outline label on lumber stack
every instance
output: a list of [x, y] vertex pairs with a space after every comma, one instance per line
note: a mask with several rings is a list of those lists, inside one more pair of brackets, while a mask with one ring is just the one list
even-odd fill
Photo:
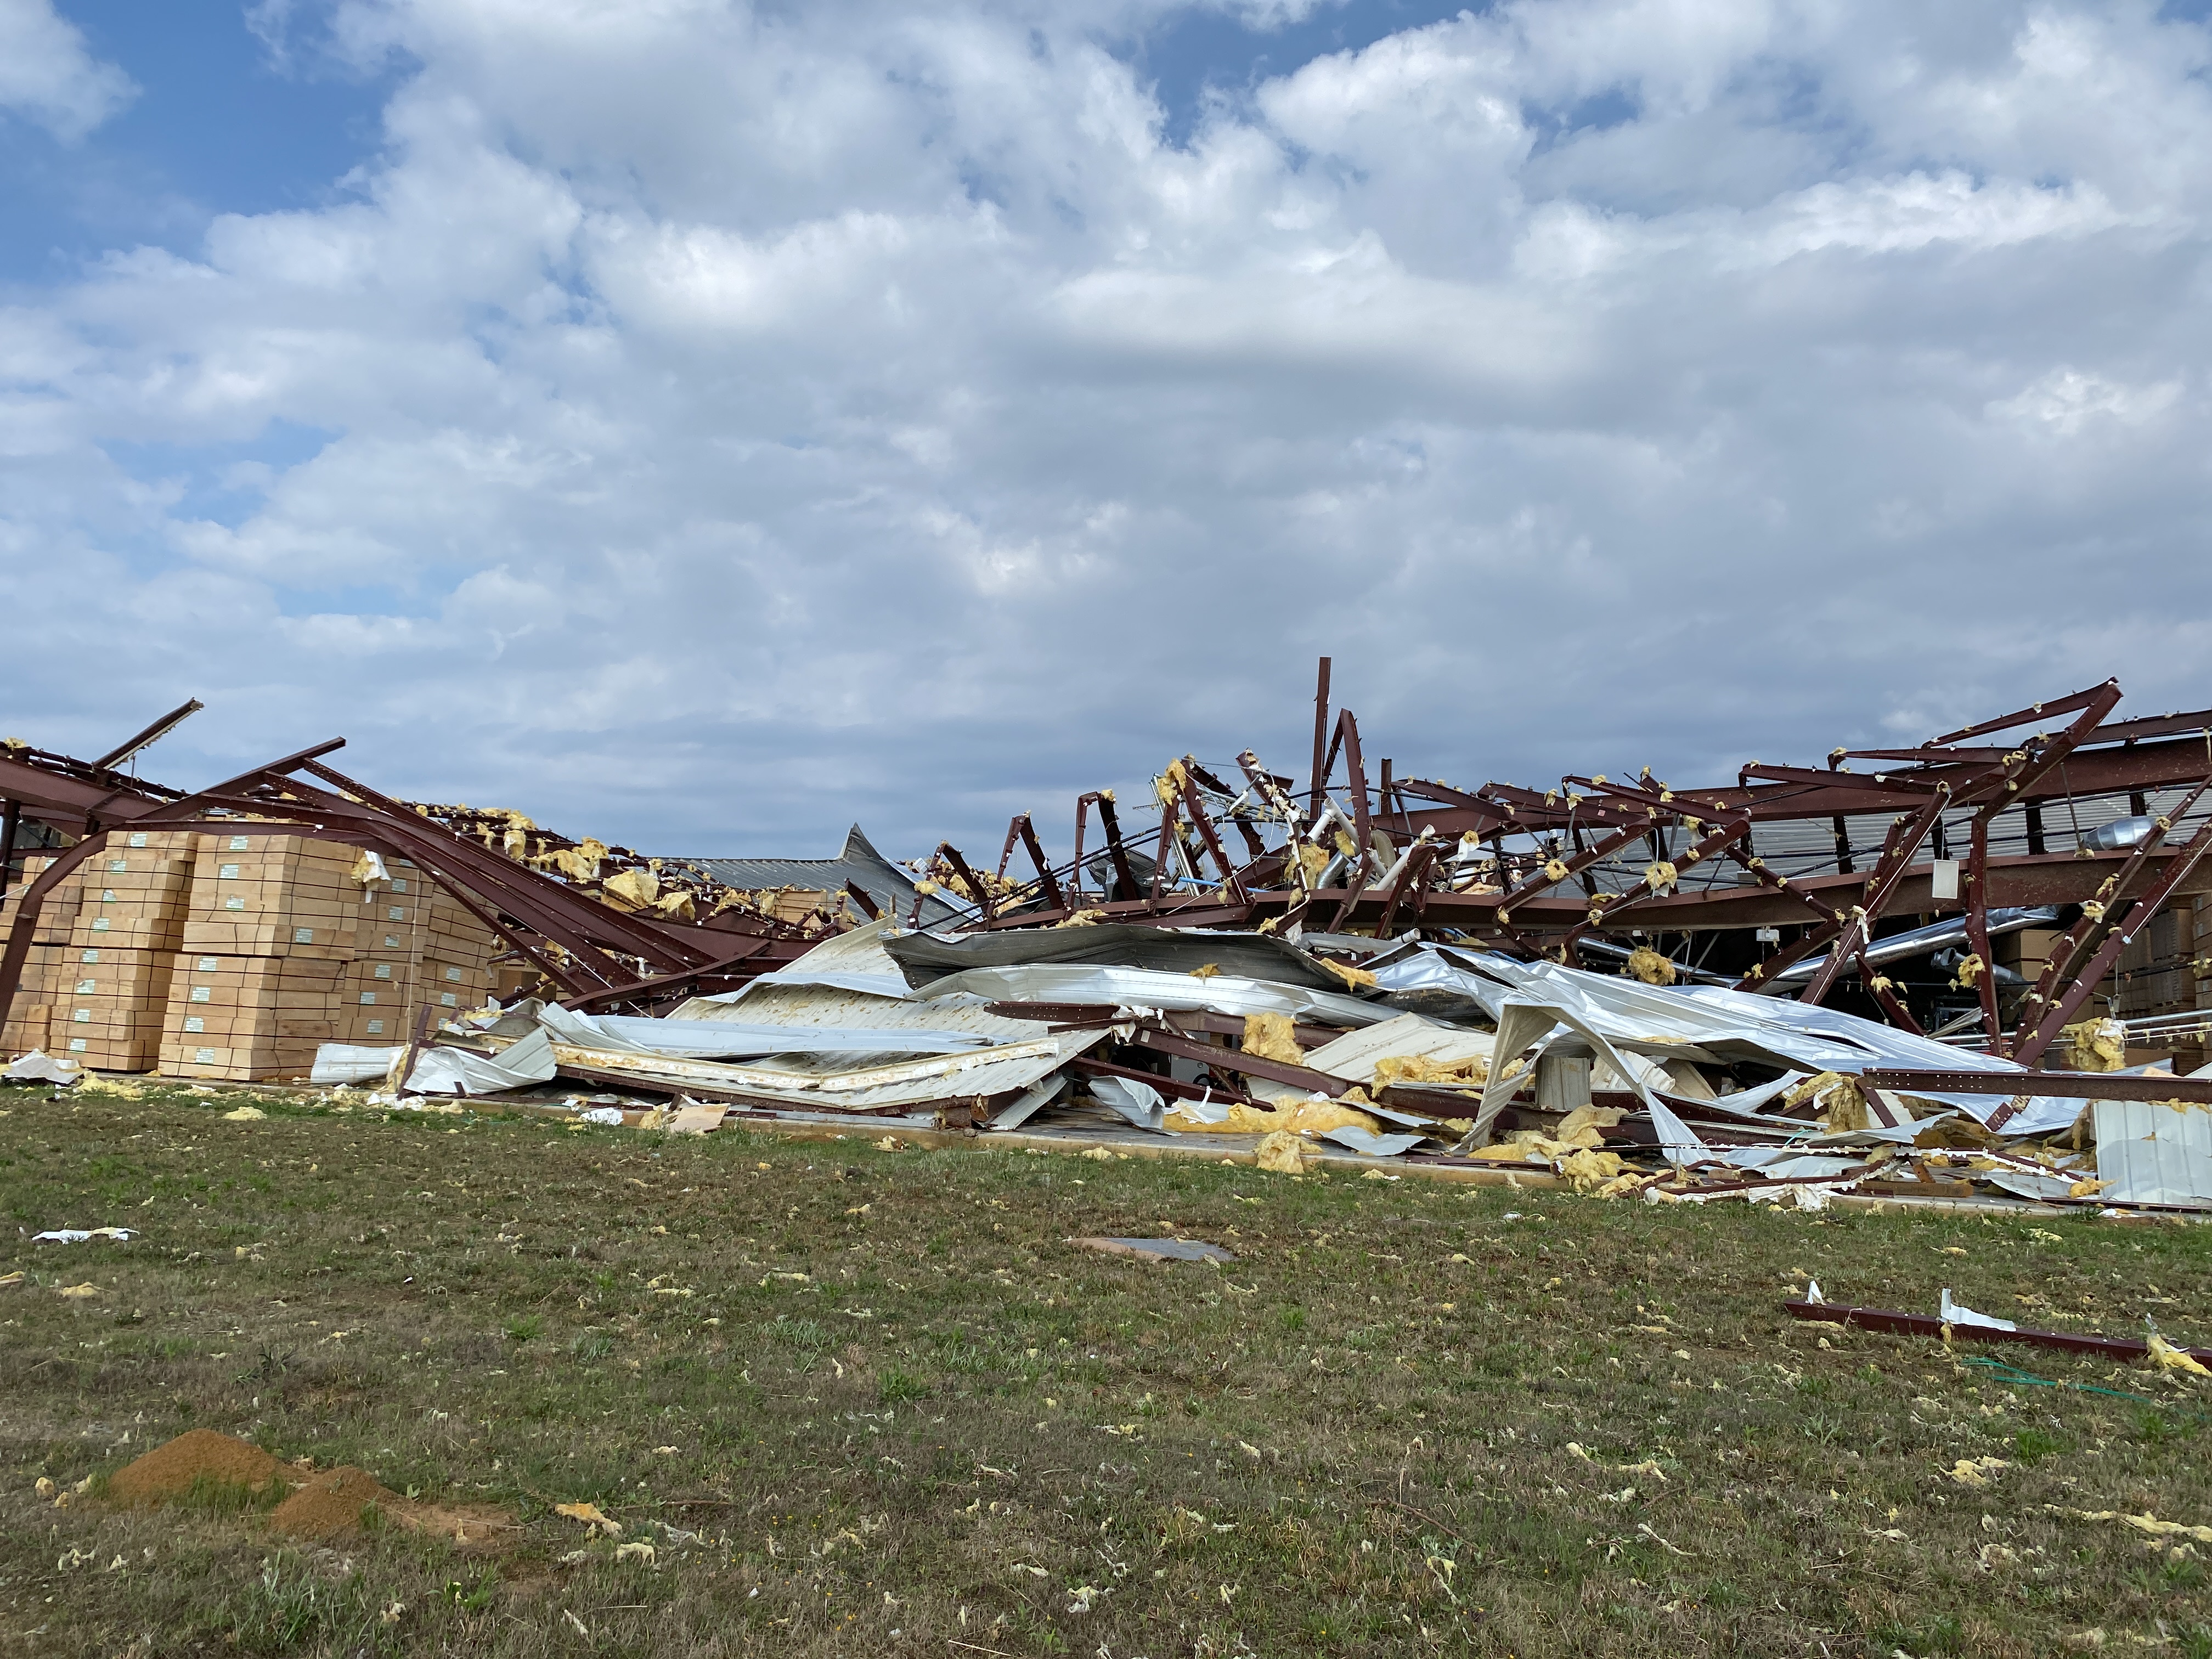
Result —
[[244, 957], [297, 957], [344, 960], [360, 949], [370, 917], [379, 914], [375, 896], [350, 877], [358, 853], [349, 847], [289, 834], [245, 831], [200, 836], [189, 909], [180, 940], [185, 951]]
[[52, 994], [48, 1053], [68, 1056], [94, 1069], [131, 1071], [150, 1070], [156, 1062], [174, 958], [172, 953], [102, 945], [67, 947], [62, 953], [59, 980]]

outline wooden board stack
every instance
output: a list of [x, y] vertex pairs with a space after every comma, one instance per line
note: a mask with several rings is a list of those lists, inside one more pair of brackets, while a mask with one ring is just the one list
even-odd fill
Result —
[[483, 1005], [489, 983], [489, 961], [503, 945], [471, 911], [410, 863], [397, 860], [378, 874], [354, 848], [295, 835], [240, 834], [204, 836], [160, 1042], [160, 1068], [170, 1075], [233, 1080], [304, 1079], [321, 1042], [396, 1045], [408, 1041], [425, 1003], [435, 1016]]
[[[48, 1047], [54, 1000], [77, 912], [79, 887], [67, 881], [42, 904], [33, 943], [21, 975], [19, 992], [3, 1027], [0, 1027], [0, 1049], [10, 1054]], [[51, 854], [33, 854], [23, 858], [8, 893], [0, 899], [0, 940], [4, 940], [12, 929], [24, 890], [54, 861]]]
[[47, 1048], [94, 1069], [137, 1072], [151, 1069], [157, 1059], [160, 1029], [192, 878], [195, 837], [185, 831], [121, 831], [48, 898], [41, 910], [40, 923], [74, 900], [74, 917], [55, 969]]

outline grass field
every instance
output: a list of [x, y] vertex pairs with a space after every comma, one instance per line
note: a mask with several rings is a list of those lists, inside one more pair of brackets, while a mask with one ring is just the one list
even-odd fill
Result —
[[[1276, 1176], [1220, 1165], [769, 1140], [728, 1130], [698, 1140], [513, 1119], [383, 1114], [183, 1088], [49, 1103], [42, 1091], [0, 1090], [0, 1194], [9, 1224], [0, 1325], [0, 1654], [318, 1653], [1229, 1656], [1344, 1653], [2043, 1655], [2078, 1644], [2212, 1656], [2212, 1605], [2197, 1548], [2066, 1512], [2121, 1510], [2212, 1524], [2203, 1400], [2185, 1385], [2033, 1349], [2002, 1352], [2039, 1376], [2145, 1398], [2022, 1383], [1919, 1342], [1797, 1325], [1778, 1305], [1810, 1275], [1832, 1299], [1932, 1310], [1939, 1291], [2026, 1322], [2131, 1334], [2148, 1310], [2178, 1340], [2212, 1336], [2205, 1231], [2167, 1225], [1656, 1207], [1487, 1188]], [[242, 1435], [284, 1458], [357, 1465], [422, 1498], [509, 1505], [522, 1525], [492, 1557], [382, 1528], [334, 1549], [290, 1543], [220, 1500], [150, 1511], [46, 1498], [198, 1425]], [[1071, 1248], [1071, 1235], [1202, 1236], [1236, 1252], [1232, 1266], [1139, 1264]], [[144, 1230], [132, 1244], [32, 1245], [40, 1229], [114, 1224]], [[552, 1510], [593, 1501], [650, 1559]], [[1947, 1472], [1990, 1457], [1978, 1488]], [[226, 1121], [249, 1097], [264, 1120]]]

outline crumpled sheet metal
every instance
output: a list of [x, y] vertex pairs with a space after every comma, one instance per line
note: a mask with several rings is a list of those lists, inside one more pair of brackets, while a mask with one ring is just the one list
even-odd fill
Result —
[[1133, 1127], [1165, 1133], [1174, 1133], [1164, 1128], [1165, 1101], [1158, 1091], [1140, 1081], [1113, 1075], [1099, 1075], [1088, 1080], [1091, 1097], [1127, 1121]]
[[1056, 1002], [1211, 1012], [1237, 1016], [1266, 1012], [1357, 1027], [1375, 1024], [1395, 1016], [1395, 1010], [1337, 992], [1321, 991], [1222, 975], [1202, 978], [1186, 974], [1135, 969], [1079, 965], [1037, 964], [971, 969], [934, 981], [917, 995], [932, 1000], [962, 992], [994, 1000]]
[[1393, 1133], [1368, 1131], [1352, 1125], [1346, 1125], [1320, 1132], [1320, 1137], [1364, 1156], [1386, 1158], [1400, 1156], [1430, 1137], [1416, 1133]]
[[338, 1085], [380, 1080], [386, 1076], [404, 1049], [399, 1046], [363, 1046], [329, 1043], [319, 1045], [310, 1072], [309, 1082], [320, 1085]]
[[2212, 1114], [2200, 1108], [2172, 1106], [2153, 1102], [2097, 1101], [2094, 1109], [2098, 1179], [2111, 1183], [2096, 1195], [2106, 1203], [2166, 1205], [2202, 1207], [2212, 1203]]
[[[1982, 1070], [2033, 1076], [2024, 1067], [1826, 1008], [1712, 987], [1656, 988], [1629, 979], [1587, 973], [1548, 963], [1524, 963], [1498, 954], [1425, 946], [1400, 952], [1375, 969], [1382, 989], [1445, 989], [1474, 998], [1501, 1024], [1507, 1003], [1569, 1015], [1590, 1033], [1662, 1054], [1667, 1040], [1694, 1045], [1721, 1059], [1854, 1073], [1874, 1065]], [[2037, 1096], [2006, 1125], [2008, 1133], [2025, 1136], [2064, 1127], [2080, 1115], [2081, 1100]], [[1983, 1121], [2005, 1103], [2004, 1096], [1928, 1095]], [[1501, 1061], [1513, 1054], [1502, 1033], [1497, 1051]]]
[[1106, 1037], [1103, 1030], [1060, 1033], [959, 1054], [909, 1060], [827, 1073], [811, 1074], [720, 1062], [553, 1045], [552, 1056], [563, 1065], [634, 1077], [641, 1082], [741, 1096], [751, 1100], [817, 1110], [872, 1111], [1027, 1089]]
[[[774, 989], [818, 988], [843, 991], [895, 1000], [906, 999], [910, 988], [902, 972], [882, 947], [883, 936], [898, 931], [895, 921], [884, 919], [828, 939], [783, 969], [761, 975], [734, 991], [693, 1000], [675, 1011], [676, 1018], [704, 1018], [715, 1017], [705, 1011], [703, 1005], [735, 1005]], [[750, 1008], [743, 1018], [756, 1018]]]
[[575, 1047], [683, 1058], [736, 1058], [807, 1052], [877, 1053], [890, 1054], [951, 1054], [988, 1045], [992, 1038], [981, 1033], [912, 1027], [870, 1028], [826, 1023], [741, 1023], [735, 1020], [667, 1018], [585, 1015], [548, 1005], [538, 1017], [557, 1041]]
[[542, 1028], [520, 1039], [494, 1056], [457, 1048], [434, 1047], [424, 1049], [417, 1057], [402, 1086], [407, 1092], [468, 1096], [488, 1095], [548, 1081], [556, 1074], [556, 1050], [548, 1033]]
[[1272, 935], [1106, 923], [1082, 928], [1016, 930], [963, 934], [934, 932], [881, 933], [883, 947], [916, 988], [974, 969], [1048, 965], [1136, 969], [1179, 976], [1204, 967], [1217, 968], [1222, 975], [1267, 983], [1321, 991], [1341, 988], [1342, 981], [1306, 951]]

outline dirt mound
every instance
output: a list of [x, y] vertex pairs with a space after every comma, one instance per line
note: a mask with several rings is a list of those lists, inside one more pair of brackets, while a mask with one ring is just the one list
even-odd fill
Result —
[[118, 1503], [151, 1504], [185, 1496], [198, 1482], [259, 1491], [289, 1477], [286, 1466], [275, 1457], [245, 1441], [210, 1430], [198, 1429], [185, 1433], [142, 1455], [111, 1477], [107, 1495]]
[[495, 1547], [516, 1528], [509, 1513], [490, 1505], [441, 1506], [410, 1500], [385, 1487], [366, 1471], [352, 1466], [343, 1466], [312, 1475], [269, 1516], [272, 1527], [311, 1541], [327, 1542], [362, 1529], [365, 1513], [373, 1505], [386, 1524], [443, 1539], [465, 1549]]
[[312, 1541], [328, 1541], [362, 1530], [364, 1510], [375, 1508], [387, 1524], [445, 1539], [465, 1550], [492, 1549], [511, 1540], [518, 1529], [512, 1514], [492, 1505], [436, 1505], [412, 1501], [383, 1486], [371, 1474], [355, 1466], [343, 1466], [312, 1474], [286, 1464], [249, 1443], [209, 1430], [193, 1430], [145, 1454], [110, 1478], [107, 1494], [116, 1502], [150, 1504], [184, 1497], [199, 1482], [265, 1493], [275, 1482], [295, 1488], [268, 1514], [275, 1529]]
[[325, 1541], [359, 1528], [364, 1509], [372, 1505], [395, 1522], [402, 1521], [400, 1511], [407, 1507], [407, 1501], [379, 1483], [372, 1474], [355, 1466], [342, 1466], [313, 1474], [270, 1514], [270, 1523], [279, 1530], [314, 1541]]

